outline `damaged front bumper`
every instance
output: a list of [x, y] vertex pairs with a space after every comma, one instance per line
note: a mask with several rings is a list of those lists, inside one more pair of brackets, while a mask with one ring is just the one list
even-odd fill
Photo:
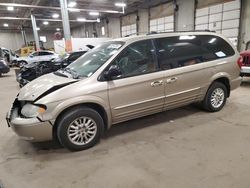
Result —
[[52, 124], [48, 121], [42, 121], [38, 118], [28, 118], [22, 117], [19, 113], [20, 110], [17, 106], [13, 105], [13, 106], [9, 112], [7, 113], [6, 118], [8, 126], [12, 128], [12, 129], [20, 138], [28, 141], [37, 142], [47, 141], [52, 140], [53, 136], [52, 135], [53, 128]]

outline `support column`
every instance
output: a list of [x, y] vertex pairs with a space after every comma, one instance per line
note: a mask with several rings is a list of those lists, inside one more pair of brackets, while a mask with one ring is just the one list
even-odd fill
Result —
[[145, 34], [149, 33], [149, 9], [139, 9], [138, 14], [139, 18], [138, 25], [138, 30], [139, 34]]
[[61, 12], [62, 17], [63, 27], [65, 42], [65, 47], [67, 52], [73, 51], [72, 50], [72, 44], [71, 39], [70, 26], [68, 13], [67, 4], [67, 0], [60, 0]]
[[194, 30], [194, 20], [195, 4], [195, 0], [176, 0], [178, 7], [177, 13], [176, 11], [175, 13], [175, 30], [178, 31], [190, 31]]
[[27, 40], [26, 33], [22, 25], [21, 32], [23, 40], [25, 46], [27, 46]]
[[39, 51], [40, 51], [40, 47], [38, 34], [37, 30], [36, 21], [35, 17], [31, 14], [31, 18], [33, 30], [36, 47], [36, 50]]

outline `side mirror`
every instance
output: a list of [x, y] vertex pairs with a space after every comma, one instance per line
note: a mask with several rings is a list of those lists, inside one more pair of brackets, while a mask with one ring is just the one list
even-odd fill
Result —
[[29, 55], [30, 59], [31, 58], [35, 57], [33, 55]]
[[122, 73], [118, 66], [116, 65], [112, 65], [109, 69], [108, 71], [105, 71], [103, 77], [107, 80], [112, 80], [112, 78], [117, 77], [121, 75], [122, 75]]

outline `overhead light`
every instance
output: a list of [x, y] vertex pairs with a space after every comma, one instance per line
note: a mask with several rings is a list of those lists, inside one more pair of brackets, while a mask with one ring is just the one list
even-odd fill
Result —
[[35, 29], [38, 31], [40, 31], [40, 28], [38, 27]]
[[86, 18], [77, 18], [77, 21], [81, 22], [85, 22], [86, 20]]
[[77, 4], [77, 3], [73, 1], [69, 3], [68, 2], [68, 7], [70, 7], [71, 8], [76, 6]]
[[8, 6], [7, 9], [9, 11], [13, 11], [14, 9], [14, 7], [12, 6]]
[[56, 28], [56, 31], [60, 31], [61, 29], [60, 28]]
[[98, 12], [89, 12], [89, 15], [94, 16], [99, 16], [101, 14]]
[[80, 10], [75, 8], [69, 8], [67, 9], [71, 12], [80, 12]]
[[122, 7], [126, 7], [127, 5], [125, 3], [121, 2], [119, 3], [115, 3], [115, 6]]
[[48, 25], [50, 23], [48, 21], [44, 21], [43, 23], [44, 25]]
[[119, 11], [110, 10], [108, 10], [104, 12], [108, 13], [119, 13]]
[[59, 18], [59, 14], [56, 13], [52, 15], [52, 18]]
[[97, 22], [100, 23], [101, 19], [100, 21], [100, 18], [97, 18]]
[[5, 23], [2, 25], [5, 27], [9, 27], [9, 24]]

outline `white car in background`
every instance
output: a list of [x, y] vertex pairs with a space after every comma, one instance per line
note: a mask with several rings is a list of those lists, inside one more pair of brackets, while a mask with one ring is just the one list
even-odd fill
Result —
[[59, 55], [54, 52], [50, 51], [35, 51], [37, 52], [32, 52], [29, 56], [25, 57], [19, 57], [17, 60], [19, 67], [22, 67], [23, 65], [30, 64], [35, 62], [46, 61], [50, 61], [59, 57]]

